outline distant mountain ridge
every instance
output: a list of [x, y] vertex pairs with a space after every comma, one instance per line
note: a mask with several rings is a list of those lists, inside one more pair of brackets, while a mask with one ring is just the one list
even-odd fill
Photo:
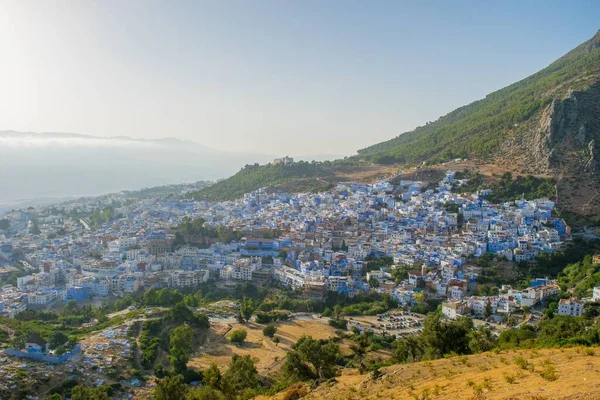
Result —
[[[0, 204], [13, 204], [17, 201], [65, 197], [98, 195], [124, 190], [131, 190], [161, 185], [221, 179], [233, 174], [244, 166], [270, 162], [274, 159], [275, 155], [229, 152], [213, 149], [193, 141], [167, 137], [157, 139], [135, 138], [122, 135], [103, 137], [73, 133], [51, 132], [20, 132], [12, 130], [0, 131]], [[316, 155], [295, 158], [299, 160], [317, 160], [329, 157]]]
[[134, 138], [122, 135], [104, 137], [75, 133], [51, 132], [23, 132], [10, 130], [0, 131], [0, 145], [10, 140], [17, 142], [31, 142], [40, 141], [44, 142], [56, 140], [56, 141], [67, 140], [80, 140], [76, 144], [82, 145], [85, 141], [94, 142], [103, 142], [109, 144], [117, 145], [120, 143], [136, 143], [149, 145], [166, 146], [173, 148], [178, 148], [189, 151], [206, 152], [219, 152], [219, 150], [212, 149], [193, 141], [179, 139], [174, 137], [167, 137], [155, 139], [139, 138]]
[[158, 139], [138, 139], [124, 136], [101, 137], [71, 133], [44, 133], [0, 131], [0, 203], [10, 203], [30, 199], [101, 195], [107, 193], [171, 184], [220, 179], [230, 175], [246, 164], [271, 161], [272, 155], [231, 153], [215, 150], [194, 142], [169, 137]]

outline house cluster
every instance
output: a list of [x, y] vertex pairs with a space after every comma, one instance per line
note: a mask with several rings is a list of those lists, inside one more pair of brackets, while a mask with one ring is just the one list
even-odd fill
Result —
[[501, 322], [506, 320], [510, 314], [524, 307], [530, 308], [540, 304], [545, 304], [560, 293], [560, 289], [556, 282], [545, 279], [536, 279], [531, 282], [529, 287], [523, 290], [514, 289], [509, 285], [503, 285], [501, 289], [497, 295], [489, 296], [471, 296], [459, 298], [451, 297], [442, 304], [442, 314], [448, 318], [453, 319], [463, 316], [474, 316], [482, 318], [493, 318], [496, 322]]
[[[480, 303], [467, 296], [481, 271], [468, 261], [490, 252], [514, 263], [533, 261], [540, 252], [556, 252], [569, 238], [569, 229], [562, 219], [551, 217], [554, 203], [548, 199], [520, 200], [499, 205], [491, 204], [479, 195], [453, 193], [454, 173], [450, 171], [434, 186], [415, 181], [383, 181], [372, 184], [342, 183], [327, 191], [316, 194], [269, 193], [261, 189], [233, 201], [211, 203], [184, 198], [153, 196], [132, 200], [122, 193], [91, 199], [72, 200], [61, 205], [8, 213], [10, 229], [0, 232], [0, 269], [18, 264], [22, 267], [15, 282], [2, 288], [0, 312], [11, 317], [25, 307], [41, 307], [56, 301], [82, 301], [91, 297], [123, 296], [152, 287], [184, 288], [197, 286], [211, 278], [224, 281], [250, 281], [260, 285], [272, 279], [312, 298], [321, 298], [329, 291], [354, 295], [372, 290], [390, 294], [402, 304], [413, 304], [415, 293], [425, 290], [437, 296], [469, 304], [470, 310], [481, 310]], [[206, 228], [221, 228], [244, 233], [242, 238], [228, 243], [206, 242], [201, 246], [175, 245], [174, 227], [185, 218], [204, 218]], [[518, 293], [507, 292], [506, 297], [493, 300], [492, 311], [510, 309], [513, 303], [526, 305], [541, 301], [547, 295], [540, 287]], [[364, 274], [365, 261], [386, 256], [399, 266], [414, 266], [400, 284], [392, 280], [390, 268]], [[116, 218], [91, 226], [89, 220], [77, 216], [102, 208], [106, 204], [111, 204]], [[279, 163], [292, 163], [292, 158], [284, 157]]]

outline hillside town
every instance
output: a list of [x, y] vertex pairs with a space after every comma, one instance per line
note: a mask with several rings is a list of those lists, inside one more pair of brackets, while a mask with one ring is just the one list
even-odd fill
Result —
[[[14, 284], [5, 284], [1, 290], [0, 314], [10, 318], [28, 308], [51, 307], [54, 303], [72, 300], [80, 302], [126, 296], [147, 288], [192, 288], [211, 279], [223, 285], [238, 281], [248, 281], [260, 285], [275, 281], [312, 299], [322, 299], [329, 291], [352, 296], [370, 291], [390, 294], [402, 306], [410, 308], [420, 292], [445, 301], [441, 310], [450, 319], [462, 315], [493, 316], [496, 322], [503, 322], [516, 309], [535, 306], [558, 293], [558, 285], [542, 277], [531, 282], [531, 287], [520, 290], [501, 284], [497, 292], [482, 296], [474, 295], [482, 270], [475, 261], [487, 254], [510, 264], [534, 262], [539, 253], [555, 253], [571, 240], [569, 228], [562, 219], [551, 216], [554, 203], [548, 199], [522, 200], [496, 205], [485, 200], [486, 191], [470, 194], [459, 194], [451, 188], [460, 186], [451, 170], [436, 186], [416, 181], [381, 181], [373, 184], [343, 183], [328, 191], [315, 194], [269, 193], [262, 189], [246, 195], [239, 200], [212, 204], [180, 198], [151, 197], [123, 204], [113, 211], [119, 216], [92, 229], [84, 218], [67, 218], [74, 210], [85, 211], [92, 207], [92, 198], [73, 201], [57, 207], [15, 211], [5, 215], [10, 225], [0, 233], [0, 277], [10, 276], [16, 262], [23, 267]], [[241, 233], [230, 241], [202, 237], [200, 243], [181, 241], [177, 228], [181, 223], [202, 220], [202, 229]], [[561, 301], [560, 314], [581, 315], [583, 307], [578, 299]], [[394, 260], [390, 265], [366, 271], [367, 261], [384, 257]], [[406, 268], [406, 276], [400, 281], [391, 278], [395, 268]], [[122, 194], [104, 197], [104, 202], [122, 202]], [[600, 288], [593, 293], [600, 296]]]

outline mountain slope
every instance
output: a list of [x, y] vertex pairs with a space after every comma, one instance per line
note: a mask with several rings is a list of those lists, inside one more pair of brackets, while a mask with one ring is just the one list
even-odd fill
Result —
[[[336, 183], [328, 174], [337, 175], [336, 167], [352, 165], [357, 168], [387, 165], [420, 166], [423, 162], [442, 169], [439, 163], [458, 158], [468, 159], [468, 169], [486, 174], [482, 169], [482, 163], [492, 171], [512, 172], [513, 176], [529, 174], [552, 179], [556, 186], [553, 200], [557, 200], [559, 213], [574, 227], [597, 222], [600, 217], [600, 75], [600, 32], [539, 72], [470, 104], [459, 108], [433, 122], [392, 139], [358, 151], [358, 155], [331, 163], [327, 168], [315, 167], [310, 175], [298, 168], [276, 169], [269, 165], [242, 170], [232, 177], [203, 190], [197, 197], [210, 200], [232, 199], [257, 188], [285, 184], [294, 191], [308, 191], [321, 188], [319, 182]], [[457, 171], [466, 167], [463, 163], [449, 166]], [[496, 179], [493, 172], [487, 174], [491, 180]]]
[[297, 192], [313, 192], [326, 190], [332, 185], [338, 182], [352, 180], [369, 182], [396, 173], [396, 168], [388, 166], [367, 166], [361, 167], [337, 163], [333, 164], [329, 162], [297, 162], [289, 165], [275, 164], [257, 165], [247, 165], [234, 175], [205, 188], [196, 193], [190, 195], [199, 200], [217, 201], [232, 200], [241, 197], [245, 194], [261, 188], [266, 188], [272, 191], [280, 191], [292, 193]]
[[[308, 400], [317, 399], [335, 400], [340, 399], [449, 399], [453, 400], [490, 399], [554, 400], [597, 399], [600, 386], [600, 377], [597, 371], [600, 367], [599, 349], [575, 348], [563, 349], [520, 350], [515, 352], [485, 353], [463, 357], [456, 357], [425, 362], [395, 365], [383, 368], [381, 376], [375, 379], [369, 374], [359, 375], [356, 371], [337, 377], [335, 383], [325, 383], [310, 392], [303, 398]], [[278, 400], [294, 398], [291, 394], [294, 389], [290, 389], [270, 398]], [[522, 368], [516, 363], [526, 361], [528, 367]], [[294, 391], [306, 393], [309, 388]]]
[[[551, 133], [561, 126], [557, 116], [564, 108], [563, 102], [569, 102], [576, 90], [586, 94], [591, 90], [590, 96], [597, 99], [598, 83], [600, 79], [600, 30], [593, 38], [579, 46], [547, 67], [529, 77], [487, 96], [483, 99], [457, 109], [434, 122], [402, 134], [395, 138], [358, 151], [360, 158], [379, 163], [418, 163], [425, 161], [432, 163], [447, 161], [454, 158], [473, 158], [494, 160], [503, 149], [504, 143], [522, 135], [532, 135], [544, 136], [543, 132], [550, 129]], [[536, 167], [548, 168], [548, 151], [543, 152], [532, 158]], [[598, 121], [586, 121], [592, 125], [584, 129], [594, 139], [598, 134]], [[551, 145], [553, 140], [541, 138], [533, 144]], [[531, 166], [529, 160], [522, 160], [521, 166]], [[591, 141], [584, 138], [585, 146]]]

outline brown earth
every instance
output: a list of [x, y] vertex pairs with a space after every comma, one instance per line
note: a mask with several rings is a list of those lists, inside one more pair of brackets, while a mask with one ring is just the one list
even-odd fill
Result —
[[[600, 348], [572, 348], [516, 351], [512, 352], [490, 353], [409, 364], [396, 365], [381, 369], [382, 376], [374, 379], [371, 374], [360, 375], [356, 370], [347, 370], [331, 384], [324, 384], [309, 393], [304, 399], [350, 400], [355, 399], [489, 399], [540, 400], [544, 399], [583, 400], [600, 399]], [[280, 400], [285, 398], [285, 391], [271, 398]]]
[[[228, 325], [222, 324], [212, 324], [208, 340], [200, 350], [201, 354], [191, 359], [187, 366], [203, 369], [215, 362], [221, 370], [225, 369], [233, 354], [250, 355], [256, 362], [258, 372], [263, 375], [273, 372], [279, 368], [287, 352], [296, 341], [303, 335], [309, 335], [316, 339], [325, 339], [335, 336], [335, 329], [320, 322], [298, 320], [273, 323], [277, 328], [276, 336], [281, 341], [277, 344], [271, 339], [263, 335], [262, 330], [266, 325], [253, 323]], [[239, 346], [231, 343], [227, 340], [230, 331], [242, 328], [247, 331], [247, 337], [244, 343]]]

